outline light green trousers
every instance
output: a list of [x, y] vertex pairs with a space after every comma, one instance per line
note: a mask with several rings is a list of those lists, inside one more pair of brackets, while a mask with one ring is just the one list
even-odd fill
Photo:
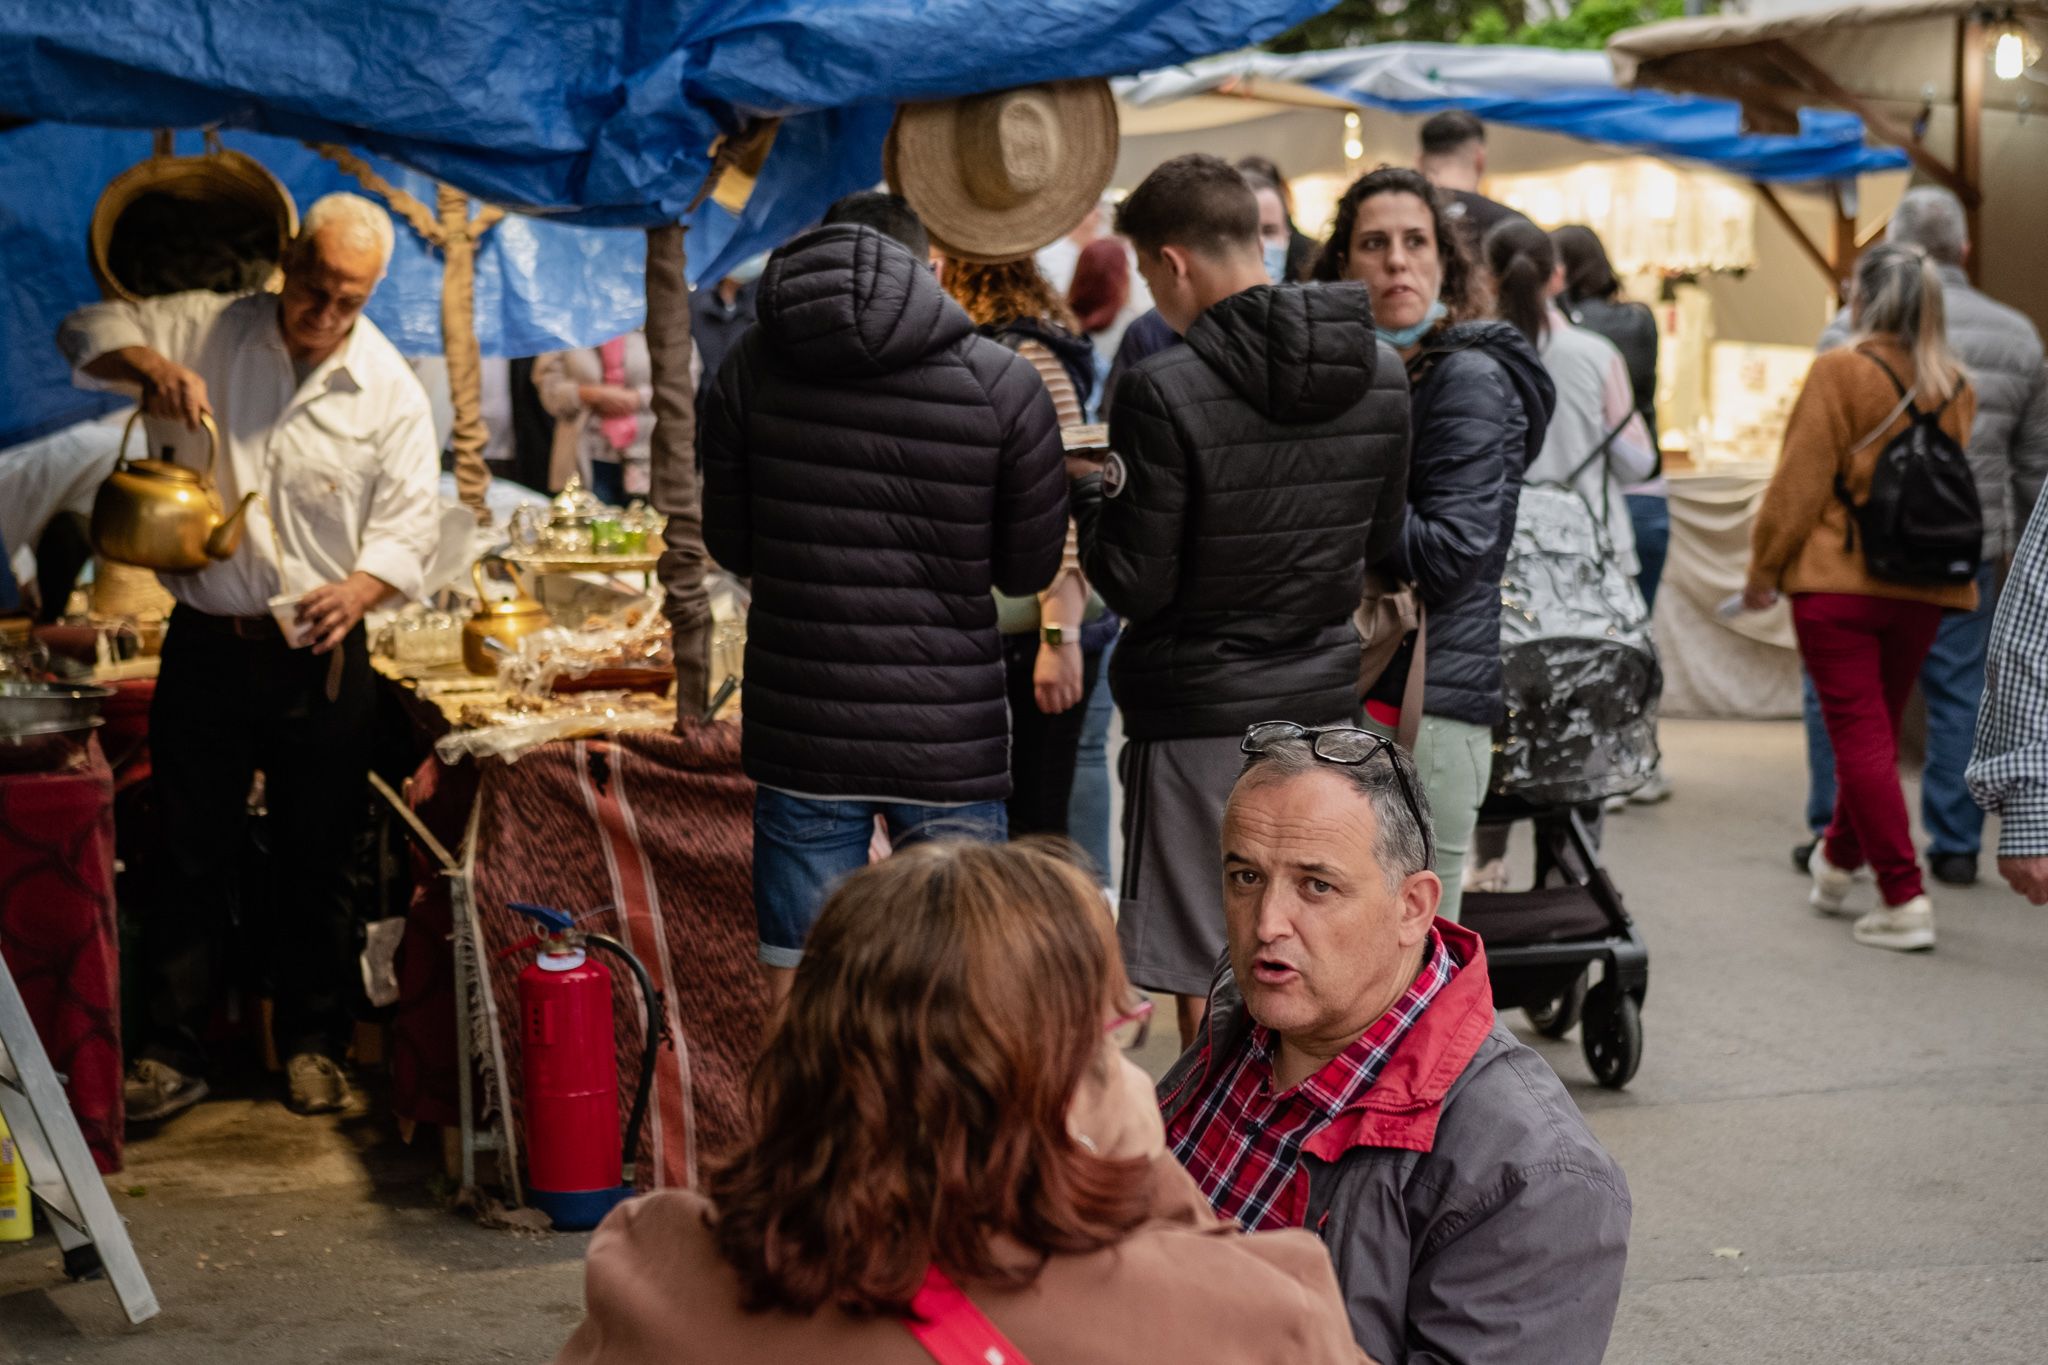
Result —
[[[1418, 733], [1414, 759], [1431, 812], [1436, 855], [1434, 869], [1444, 885], [1438, 914], [1447, 920], [1458, 921], [1461, 906], [1463, 870], [1489, 784], [1493, 758], [1491, 728], [1425, 714]], [[1367, 716], [1361, 723], [1365, 728], [1392, 738], [1393, 731]]]

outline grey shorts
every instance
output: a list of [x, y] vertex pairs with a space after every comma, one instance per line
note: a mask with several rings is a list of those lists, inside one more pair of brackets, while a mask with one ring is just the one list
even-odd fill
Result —
[[1238, 736], [1127, 741], [1118, 759], [1124, 794], [1123, 829], [1125, 853], [1119, 889], [1118, 936], [1127, 974], [1133, 983], [1145, 989], [1199, 997], [1207, 995], [1225, 946], [1220, 843], [1224, 807], [1244, 760]]

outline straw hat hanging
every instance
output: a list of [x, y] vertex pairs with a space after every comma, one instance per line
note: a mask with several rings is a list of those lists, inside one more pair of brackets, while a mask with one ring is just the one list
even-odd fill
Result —
[[908, 200], [925, 224], [935, 246], [953, 258], [998, 264], [1026, 256], [1067, 234], [1094, 208], [1110, 181], [1118, 150], [1118, 116], [1108, 81], [1086, 80], [1035, 85], [954, 100], [902, 105], [885, 147], [884, 171], [891, 188]]

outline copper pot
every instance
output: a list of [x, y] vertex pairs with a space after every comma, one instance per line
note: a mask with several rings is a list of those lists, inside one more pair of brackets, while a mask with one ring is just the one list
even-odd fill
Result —
[[509, 650], [516, 650], [519, 639], [553, 624], [543, 605], [525, 594], [514, 577], [515, 595], [508, 599], [493, 599], [486, 595], [483, 576], [485, 563], [493, 561], [505, 564], [498, 555], [481, 557], [472, 567], [472, 578], [479, 600], [478, 610], [463, 626], [462, 653], [465, 666], [473, 674], [487, 676], [496, 674], [499, 656], [485, 642], [494, 640]]

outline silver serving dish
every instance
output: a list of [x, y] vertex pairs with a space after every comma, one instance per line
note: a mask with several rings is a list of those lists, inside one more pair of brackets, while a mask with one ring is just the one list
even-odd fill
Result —
[[100, 726], [99, 706], [104, 699], [113, 695], [113, 689], [104, 686], [0, 680], [0, 742], [17, 742], [31, 737], [88, 730]]

